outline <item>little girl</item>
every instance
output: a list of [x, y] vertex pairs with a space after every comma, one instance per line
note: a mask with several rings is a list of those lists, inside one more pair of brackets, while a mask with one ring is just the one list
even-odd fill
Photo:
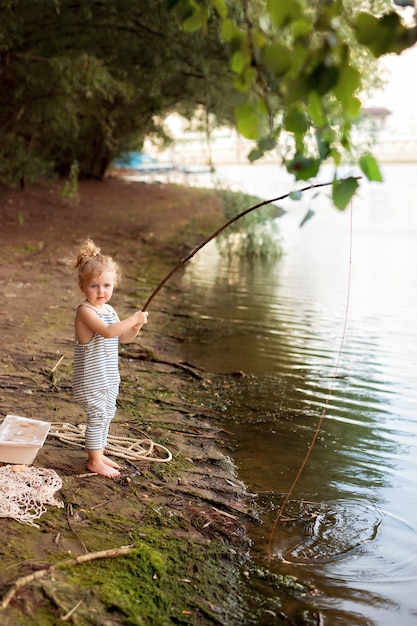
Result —
[[100, 250], [91, 239], [85, 239], [79, 246], [74, 266], [78, 271], [79, 285], [86, 299], [77, 309], [75, 316], [74, 367], [73, 386], [74, 399], [85, 409], [87, 417], [85, 444], [88, 455], [87, 470], [111, 478], [120, 475], [119, 465], [104, 455], [110, 423], [116, 413], [116, 400], [118, 395], [120, 379], [118, 364], [118, 342], [127, 343], [133, 340], [147, 321], [148, 313], [139, 311], [120, 322], [115, 309], [108, 303], [120, 275], [117, 263], [109, 256], [101, 255]]

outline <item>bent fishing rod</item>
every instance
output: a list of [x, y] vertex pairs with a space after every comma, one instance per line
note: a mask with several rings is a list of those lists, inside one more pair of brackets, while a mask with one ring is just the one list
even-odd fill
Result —
[[[232, 224], [249, 213], [263, 206], [279, 201], [283, 200], [289, 197], [294, 193], [303, 193], [309, 190], [332, 185], [332, 182], [327, 182], [325, 183], [320, 183], [312, 184], [301, 189], [292, 191], [278, 197], [261, 202], [243, 211], [230, 219], [195, 248], [175, 266], [173, 268], [162, 280], [151, 294], [144, 305], [141, 310], [146, 311], [152, 301], [162, 288], [174, 274], [195, 256], [195, 254]], [[354, 177], [358, 179], [362, 177]]]

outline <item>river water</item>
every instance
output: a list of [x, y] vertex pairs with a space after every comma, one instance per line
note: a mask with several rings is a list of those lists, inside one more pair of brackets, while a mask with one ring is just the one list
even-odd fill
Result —
[[[282, 256], [273, 262], [251, 264], [220, 256], [215, 241], [200, 251], [187, 266], [184, 275], [189, 311], [198, 322], [184, 346], [184, 358], [214, 373], [244, 373], [230, 378], [223, 424], [232, 432], [233, 454], [240, 476], [260, 506], [262, 524], [250, 524], [254, 562], [276, 573], [293, 575], [316, 590], [283, 607], [293, 618], [304, 605], [317, 612], [319, 625], [417, 625], [417, 164], [383, 166], [384, 184], [361, 182], [359, 195], [343, 213], [332, 207], [326, 189], [316, 196], [313, 191], [306, 192], [300, 202], [287, 200], [280, 204], [287, 212], [279, 219]], [[223, 169], [222, 177], [263, 198], [275, 198], [293, 189], [291, 181], [268, 166]], [[276, 589], [265, 581], [262, 590], [266, 602], [247, 616], [247, 624], [280, 624]], [[321, 427], [309, 458], [292, 491], [292, 485], [321, 419]], [[300, 222], [308, 209], [314, 210], [315, 216], [300, 229]], [[291, 491], [288, 503], [275, 527], [278, 511], [287, 493]]]

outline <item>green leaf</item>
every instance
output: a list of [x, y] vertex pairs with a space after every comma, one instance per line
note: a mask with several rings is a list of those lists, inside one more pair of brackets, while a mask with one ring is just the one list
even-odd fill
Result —
[[259, 142], [259, 148], [263, 151], [268, 151], [273, 150], [276, 146], [277, 142], [275, 137], [271, 136], [267, 136], [262, 138]]
[[376, 160], [371, 153], [364, 153], [359, 160], [359, 165], [362, 171], [368, 179], [368, 180], [372, 181], [383, 182], [383, 178], [378, 164]]
[[358, 41], [362, 44], [369, 47], [379, 38], [380, 34], [380, 27], [378, 18], [371, 14], [367, 12], [362, 12], [358, 14], [354, 24], [356, 31]]
[[313, 28], [313, 24], [306, 19], [302, 18], [292, 22], [291, 27], [292, 32], [295, 40], [300, 37], [305, 37], [310, 34]]
[[393, 12], [384, 15], [378, 18], [366, 12], [360, 12], [354, 23], [358, 42], [368, 47], [376, 58], [388, 53], [396, 53], [398, 54], [415, 42], [417, 38], [417, 28], [411, 28], [408, 29], [402, 25], [401, 18], [397, 13]]
[[355, 68], [345, 63], [341, 70], [338, 81], [333, 90], [334, 93], [342, 105], [349, 108], [355, 93], [361, 85], [361, 77], [359, 71]]
[[247, 92], [250, 88], [253, 83], [256, 79], [256, 69], [250, 66], [246, 66], [240, 74], [235, 77], [234, 82], [234, 86], [238, 91]]
[[334, 179], [332, 186], [332, 197], [334, 205], [340, 210], [344, 210], [355, 193], [358, 186], [358, 181], [354, 178], [350, 177], [345, 179]]
[[308, 210], [301, 221], [299, 226], [300, 228], [305, 225], [305, 223], [309, 221], [315, 214], [315, 213], [312, 209], [308, 209]]
[[280, 27], [284, 26], [288, 23], [296, 20], [303, 16], [303, 10], [297, 0], [268, 0], [267, 6], [270, 14], [276, 26]]
[[361, 112], [362, 107], [362, 103], [360, 99], [357, 97], [353, 97], [348, 108], [351, 118], [358, 118]]
[[248, 156], [249, 161], [253, 162], [263, 157], [266, 152], [273, 150], [276, 146], [276, 138], [272, 136], [266, 136], [259, 139], [257, 147], [251, 150]]
[[307, 180], [315, 176], [319, 169], [321, 161], [320, 160], [302, 156], [301, 154], [297, 154], [293, 159], [286, 164], [288, 172], [294, 175], [297, 180]]
[[321, 97], [325, 94], [337, 84], [339, 77], [339, 68], [333, 65], [328, 67], [325, 63], [319, 63], [314, 69], [308, 77], [310, 89], [308, 90], [316, 90]]
[[243, 71], [246, 66], [250, 64], [251, 59], [248, 51], [243, 49], [239, 49], [233, 54], [231, 64], [232, 69], [235, 73], [239, 74]]
[[307, 97], [310, 90], [310, 86], [304, 76], [300, 75], [288, 82], [286, 98], [285, 98], [287, 106], [289, 106], [300, 101], [303, 101]]
[[223, 21], [221, 30], [223, 39], [227, 42], [233, 41], [232, 39], [241, 37], [241, 33], [234, 24], [232, 20], [228, 19]]
[[297, 191], [299, 190], [295, 191], [294, 191], [289, 194], [289, 197], [291, 200], [298, 201], [302, 198], [302, 194], [301, 191]]
[[291, 66], [292, 62], [291, 54], [285, 47], [278, 43], [274, 43], [266, 47], [263, 51], [263, 62], [265, 69], [273, 73], [278, 76], [281, 76], [285, 74]]
[[309, 125], [307, 117], [304, 112], [296, 108], [289, 110], [284, 120], [284, 125], [287, 131], [292, 132], [298, 134], [304, 134], [308, 129]]
[[226, 5], [225, 0], [211, 0], [211, 4], [213, 5], [220, 17], [224, 19], [227, 14], [227, 9]]
[[252, 163], [261, 158], [264, 156], [264, 151], [259, 148], [253, 148], [248, 155], [248, 161]]
[[316, 133], [316, 140], [320, 158], [323, 161], [327, 159], [330, 153], [330, 146], [329, 142], [323, 139], [322, 135], [318, 130]]
[[184, 20], [183, 24], [183, 28], [185, 32], [194, 32], [200, 29], [205, 30], [207, 25], [208, 17], [208, 12], [206, 7], [202, 5], [198, 4], [194, 9], [193, 13], [188, 18]]
[[238, 130], [242, 135], [248, 139], [257, 139], [259, 135], [260, 125], [259, 117], [256, 109], [252, 104], [247, 103], [235, 107], [235, 114]]
[[322, 102], [317, 92], [315, 91], [311, 91], [308, 97], [308, 112], [311, 118], [315, 125], [319, 127], [325, 124], [325, 120], [322, 107]]

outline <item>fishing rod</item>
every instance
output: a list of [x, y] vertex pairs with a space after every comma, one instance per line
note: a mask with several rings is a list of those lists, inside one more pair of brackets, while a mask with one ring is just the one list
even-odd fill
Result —
[[[141, 310], [146, 311], [152, 301], [169, 279], [181, 268], [189, 261], [207, 244], [215, 238], [228, 227], [233, 223], [253, 211], [263, 206], [286, 199], [294, 193], [302, 193], [309, 190], [328, 186], [334, 184], [331, 182], [324, 183], [315, 183], [298, 190], [289, 192], [279, 197], [263, 201], [247, 209], [230, 219], [195, 248], [172, 269], [162, 280], [151, 294], [144, 305]], [[357, 179], [362, 177], [354, 177]]]

